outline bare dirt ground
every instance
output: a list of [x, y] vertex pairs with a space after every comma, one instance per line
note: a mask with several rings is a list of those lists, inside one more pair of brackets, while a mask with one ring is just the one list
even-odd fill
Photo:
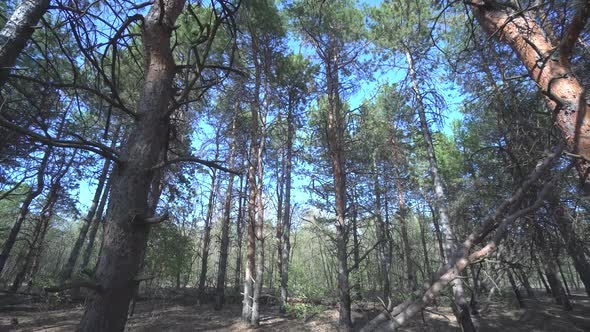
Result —
[[[506, 300], [483, 304], [477, 321], [480, 331], [531, 331], [590, 331], [590, 299], [581, 292], [576, 292], [572, 298], [574, 310], [566, 313], [548, 297], [541, 293], [534, 299], [526, 299], [526, 308], [520, 309], [512, 302], [510, 293], [505, 292]], [[158, 332], [163, 331], [235, 331], [239, 332], [257, 330], [241, 324], [239, 317], [241, 309], [239, 304], [230, 304], [220, 311], [215, 311], [210, 304], [201, 305], [168, 299], [138, 301], [134, 316], [129, 319], [126, 331]], [[83, 304], [52, 304], [22, 295], [18, 298], [10, 298], [0, 292], [0, 331], [74, 331], [81, 317], [83, 308]], [[325, 311], [312, 317], [302, 318], [283, 317], [277, 311], [276, 307], [269, 306], [263, 308], [259, 331], [308, 331], [312, 332], [337, 331], [337, 307], [330, 307]], [[459, 331], [449, 307], [432, 307], [425, 311], [423, 317], [417, 317], [402, 331]], [[353, 315], [354, 326], [357, 330], [378, 312], [379, 305], [374, 303], [366, 303], [362, 306], [355, 305]]]

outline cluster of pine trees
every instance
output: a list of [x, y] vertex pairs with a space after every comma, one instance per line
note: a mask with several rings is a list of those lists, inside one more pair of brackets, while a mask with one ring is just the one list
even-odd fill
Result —
[[534, 287], [544, 288], [568, 311], [571, 288], [584, 288], [590, 296], [589, 242], [590, 188], [590, 50], [588, 24], [590, 4], [587, 0], [451, 1], [404, 0], [376, 2], [300, 0], [126, 1], [21, 0], [0, 2], [0, 273], [0, 282], [8, 292], [81, 292], [86, 298], [80, 331], [123, 331], [136, 294], [165, 287], [196, 288], [198, 300], [222, 308], [231, 298], [241, 298], [243, 321], [258, 326], [265, 295], [275, 297], [282, 313], [288, 312], [290, 298], [329, 299], [338, 304], [340, 329], [352, 329], [351, 306], [356, 301], [381, 299], [385, 310], [363, 328], [368, 331], [384, 326], [395, 330], [447, 291], [452, 295], [451, 307], [463, 331], [474, 331], [479, 299], [499, 285], [509, 286], [522, 306], [521, 288], [534, 297]]

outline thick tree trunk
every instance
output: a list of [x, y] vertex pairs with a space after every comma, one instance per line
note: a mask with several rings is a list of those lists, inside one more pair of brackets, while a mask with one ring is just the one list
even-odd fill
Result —
[[22, 203], [16, 220], [3, 246], [2, 251], [0, 254], [0, 273], [3, 271], [9, 256], [14, 246], [23, 223], [28, 215], [30, 206], [34, 199], [42, 192], [44, 185], [44, 177], [52, 149], [49, 145], [45, 150], [43, 158], [40, 163], [37, 175], [37, 182], [34, 189], [30, 189]]
[[487, 1], [479, 0], [470, 2], [473, 14], [485, 31], [510, 46], [526, 67], [531, 77], [546, 97], [547, 106], [555, 115], [555, 125], [561, 132], [571, 152], [581, 155], [576, 165], [579, 174], [585, 191], [590, 193], [590, 163], [586, 161], [590, 159], [590, 107], [584, 95], [585, 90], [580, 81], [572, 70], [570, 60], [571, 54], [580, 33], [584, 28], [590, 12], [590, 4], [585, 1], [581, 1], [568, 27], [564, 27], [561, 40], [551, 40], [549, 36], [539, 24], [531, 11], [517, 12], [508, 6], [500, 4], [499, 1]]
[[[229, 234], [231, 219], [231, 214], [233, 198], [233, 191], [234, 175], [229, 173], [228, 185], [226, 191], [226, 195], [224, 205], [224, 211], [222, 228], [220, 249], [220, 253], [215, 300], [215, 310], [219, 310], [223, 307], [227, 266], [229, 243]], [[234, 138], [230, 148], [229, 168], [234, 169], [235, 147], [236, 143], [235, 134], [236, 122], [235, 124], [235, 117], [232, 123], [232, 135]]]
[[99, 176], [96, 190], [93, 199], [85, 217], [83, 218], [82, 223], [78, 237], [74, 245], [67, 261], [61, 273], [60, 277], [63, 281], [69, 279], [72, 275], [81, 250], [86, 238], [87, 234], [95, 215], [103, 189], [104, 189], [110, 166], [110, 160], [105, 160], [100, 176]]
[[150, 225], [146, 223], [148, 208], [148, 197], [154, 174], [153, 168], [160, 163], [161, 153], [166, 144], [170, 120], [168, 111], [173, 97], [173, 80], [175, 73], [175, 65], [170, 46], [170, 37], [176, 21], [185, 4], [185, 0], [163, 0], [154, 2], [144, 21], [142, 32], [145, 63], [145, 75], [142, 92], [137, 109], [138, 116], [127, 140], [123, 145], [120, 155], [121, 162], [113, 169], [112, 178], [111, 198], [108, 204], [104, 242], [95, 277], [99, 288], [88, 301], [79, 327], [81, 331], [124, 331], [129, 304], [136, 283], [134, 279], [140, 268], [146, 247]]
[[23, 0], [19, 6], [17, 7], [0, 32], [0, 89], [4, 85], [18, 57], [25, 47], [32, 35], [40, 19], [46, 12], [49, 6], [50, 0]]
[[[452, 226], [450, 223], [447, 207], [447, 197], [444, 187], [442, 178], [439, 171], [429, 126], [426, 118], [425, 111], [414, 67], [413, 59], [409, 51], [405, 51], [408, 64], [414, 92], [417, 102], [417, 106], [421, 129], [424, 139], [426, 147], [427, 156], [430, 166], [429, 170], [432, 178], [433, 184], [434, 201], [438, 214], [442, 230], [444, 249], [447, 264], [452, 264], [456, 258], [453, 256], [456, 250], [455, 237]], [[465, 298], [463, 286], [461, 278], [455, 278], [452, 282], [452, 287], [454, 299], [454, 306], [453, 310], [463, 332], [476, 331], [471, 318], [468, 304]]]

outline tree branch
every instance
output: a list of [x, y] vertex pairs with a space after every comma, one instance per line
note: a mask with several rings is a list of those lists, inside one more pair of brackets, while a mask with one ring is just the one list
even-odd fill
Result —
[[151, 168], [151, 170], [156, 170], [176, 163], [187, 162], [193, 162], [197, 163], [216, 169], [229, 173], [237, 175], [242, 175], [242, 172], [236, 170], [230, 169], [220, 165], [213, 161], [206, 160], [191, 156], [186, 156], [184, 157], [179, 157], [165, 161], [164, 161], [157, 165]]
[[564, 32], [559, 45], [559, 50], [560, 60], [563, 64], [570, 60], [569, 59], [572, 53], [574, 47], [582, 31], [583, 31], [590, 16], [590, 0], [579, 0], [576, 5], [578, 7], [576, 12], [573, 17], [571, 22]]
[[102, 156], [115, 162], [120, 163], [120, 159], [116, 151], [102, 144], [94, 142], [84, 141], [55, 140], [51, 137], [42, 135], [16, 125], [6, 119], [2, 116], [0, 116], [0, 126], [27, 136], [34, 140], [50, 146], [70, 148], [76, 148], [92, 152]]

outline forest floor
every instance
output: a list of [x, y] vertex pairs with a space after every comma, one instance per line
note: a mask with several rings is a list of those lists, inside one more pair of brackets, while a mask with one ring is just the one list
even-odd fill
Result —
[[[512, 300], [512, 294], [505, 291], [505, 299], [483, 304], [478, 320], [480, 331], [590, 331], [590, 300], [582, 291], [574, 292], [572, 299], [574, 310], [566, 313], [548, 297], [540, 292], [535, 299], [526, 299], [526, 308], [519, 308]], [[172, 298], [138, 301], [135, 313], [129, 320], [126, 331], [233, 331], [250, 331], [255, 330], [242, 324], [239, 318], [242, 309], [239, 304], [230, 304], [220, 311], [215, 311], [210, 304], [201, 305], [188, 303]], [[0, 296], [0, 331], [74, 331], [81, 317], [83, 309], [82, 304], [49, 304], [22, 295], [17, 298], [4, 296]], [[305, 318], [282, 317], [274, 306], [267, 306], [263, 308], [259, 331], [314, 331], [337, 331], [337, 307], [328, 307], [321, 313]], [[458, 331], [457, 325], [450, 308], [441, 306], [424, 311], [424, 316], [415, 318], [401, 331]], [[353, 319], [356, 330], [377, 314], [379, 305], [372, 302], [354, 306]]]

